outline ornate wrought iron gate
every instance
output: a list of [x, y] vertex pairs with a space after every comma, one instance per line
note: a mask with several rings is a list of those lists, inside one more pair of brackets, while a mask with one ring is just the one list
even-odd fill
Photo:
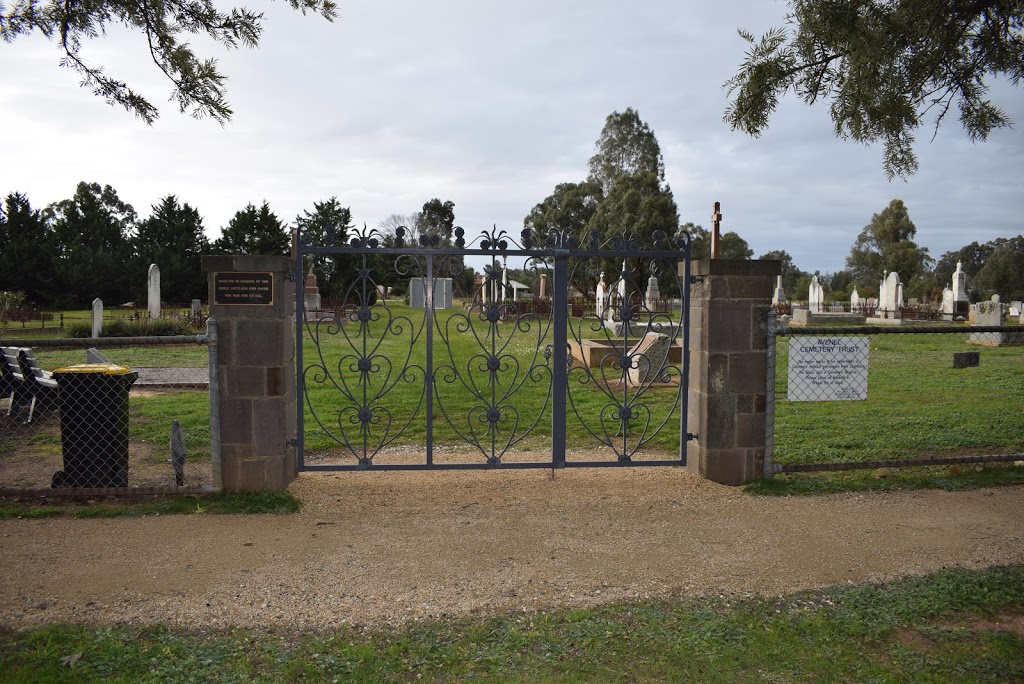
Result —
[[[425, 234], [412, 241], [402, 227], [390, 236], [372, 230], [341, 238], [328, 230], [318, 245], [310, 234], [298, 236], [296, 266], [297, 445], [299, 470], [316, 470], [673, 465], [686, 464], [690, 256], [690, 238], [685, 232], [670, 237], [656, 231], [647, 245], [630, 233], [601, 243], [595, 232], [582, 244], [568, 233], [539, 236], [525, 229], [518, 243], [502, 231], [485, 232], [467, 244], [462, 228], [456, 228], [451, 239]], [[343, 296], [316, 311], [304, 305], [302, 282], [312, 264], [345, 277]], [[453, 309], [445, 279], [464, 274], [464, 257], [484, 257], [489, 263], [463, 307]], [[506, 270], [508, 260], [522, 262], [546, 291], [521, 299]], [[412, 307], [388, 297], [381, 284], [400, 280], [409, 283]], [[600, 297], [586, 308], [569, 294], [596, 289]]]

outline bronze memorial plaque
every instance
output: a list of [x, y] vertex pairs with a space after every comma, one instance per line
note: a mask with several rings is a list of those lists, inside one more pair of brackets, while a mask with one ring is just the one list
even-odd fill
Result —
[[229, 273], [214, 273], [214, 303], [220, 305], [273, 305], [273, 274], [269, 272], [229, 272]]

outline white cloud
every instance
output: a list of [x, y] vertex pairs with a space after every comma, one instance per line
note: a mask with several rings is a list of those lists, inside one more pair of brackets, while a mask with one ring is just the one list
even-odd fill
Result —
[[[920, 142], [921, 172], [907, 183], [884, 180], [880, 150], [834, 140], [826, 105], [809, 107], [791, 98], [784, 101], [767, 134], [756, 140], [731, 132], [721, 119], [726, 100], [721, 86], [742, 58], [745, 45], [734, 33], [738, 25], [758, 33], [782, 21], [784, 2], [702, 3], [585, 1], [496, 3], [461, 0], [413, 3], [388, 0], [341, 2], [339, 19], [333, 24], [274, 3], [259, 8], [267, 17], [261, 49], [226, 52], [197, 38], [202, 54], [216, 57], [229, 77], [228, 95], [237, 114], [226, 127], [180, 115], [167, 97], [171, 87], [146, 59], [139, 37], [117, 31], [86, 46], [87, 54], [146, 93], [163, 113], [152, 129], [80, 88], [73, 73], [58, 68], [55, 47], [35, 37], [0, 47], [0, 108], [8, 135], [0, 175], [0, 192], [23, 191], [37, 207], [70, 196], [79, 180], [110, 184], [143, 215], [160, 197], [174, 193], [200, 210], [212, 237], [246, 203], [266, 201], [286, 221], [332, 194], [351, 207], [356, 221], [373, 226], [391, 213], [411, 213], [433, 196], [455, 201], [457, 221], [471, 234], [495, 224], [517, 235], [525, 214], [560, 182], [581, 180], [606, 115], [634, 106], [659, 136], [681, 220], [707, 224], [712, 202], [722, 201], [726, 230], [737, 230], [758, 253], [785, 248], [803, 269], [840, 269], [859, 230], [894, 197], [904, 199], [919, 230], [918, 240], [936, 256], [967, 243], [1021, 232], [1023, 145], [1018, 131], [999, 131], [987, 145], [968, 144], [954, 119], [947, 122], [934, 143]], [[1024, 115], [1021, 91], [1001, 84], [993, 95], [1019, 121]]]

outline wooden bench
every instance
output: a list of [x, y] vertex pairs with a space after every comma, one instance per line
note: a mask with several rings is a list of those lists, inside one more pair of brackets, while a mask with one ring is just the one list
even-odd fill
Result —
[[55, 403], [57, 395], [57, 382], [51, 378], [51, 374], [41, 369], [30, 348], [3, 348], [4, 364], [10, 367], [12, 377], [15, 383], [10, 395], [10, 405], [8, 413], [9, 416], [18, 402], [23, 403], [27, 397], [29, 404], [29, 413], [26, 422], [31, 423], [37, 407], [41, 410], [52, 408]]

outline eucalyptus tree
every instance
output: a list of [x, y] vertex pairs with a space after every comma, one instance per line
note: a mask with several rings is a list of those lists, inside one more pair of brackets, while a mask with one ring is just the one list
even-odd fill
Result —
[[929, 257], [927, 248], [920, 247], [913, 240], [917, 230], [903, 201], [895, 198], [882, 212], [873, 215], [871, 221], [859, 234], [845, 263], [853, 276], [854, 284], [861, 286], [872, 286], [880, 282], [886, 272], [897, 272], [902, 282], [909, 285], [914, 278], [922, 277], [928, 272], [933, 260]]
[[724, 84], [731, 96], [723, 120], [731, 126], [756, 137], [767, 128], [781, 98], [791, 92], [811, 105], [827, 99], [836, 137], [863, 143], [883, 143], [883, 167], [888, 177], [913, 175], [919, 165], [913, 148], [916, 134], [921, 127], [932, 127], [932, 137], [953, 110], [972, 141], [983, 141], [996, 129], [1009, 127], [1013, 121], [989, 99], [990, 82], [998, 78], [1017, 87], [1024, 76], [1024, 0], [790, 0], [784, 26], [771, 29], [759, 39], [743, 29], [738, 32], [750, 47], [736, 74]]
[[[228, 49], [257, 47], [262, 34], [264, 14], [242, 7], [223, 7], [210, 0], [99, 0], [88, 2], [71, 2], [63, 0], [16, 0], [8, 6], [0, 5], [0, 38], [9, 43], [24, 35], [39, 34], [56, 43], [60, 54], [59, 64], [76, 72], [81, 77], [81, 85], [113, 105], [120, 105], [150, 125], [159, 117], [158, 109], [144, 96], [118, 77], [107, 73], [104, 67], [91, 61], [85, 54], [85, 44], [107, 37], [109, 29], [124, 27], [141, 35], [146, 55], [171, 83], [171, 97], [182, 113], [187, 112], [197, 118], [208, 116], [223, 124], [231, 119], [232, 110], [226, 98], [226, 76], [221, 72], [215, 59], [198, 57], [187, 38], [198, 35]], [[335, 0], [286, 0], [296, 10], [318, 14], [330, 21], [336, 17]]]

